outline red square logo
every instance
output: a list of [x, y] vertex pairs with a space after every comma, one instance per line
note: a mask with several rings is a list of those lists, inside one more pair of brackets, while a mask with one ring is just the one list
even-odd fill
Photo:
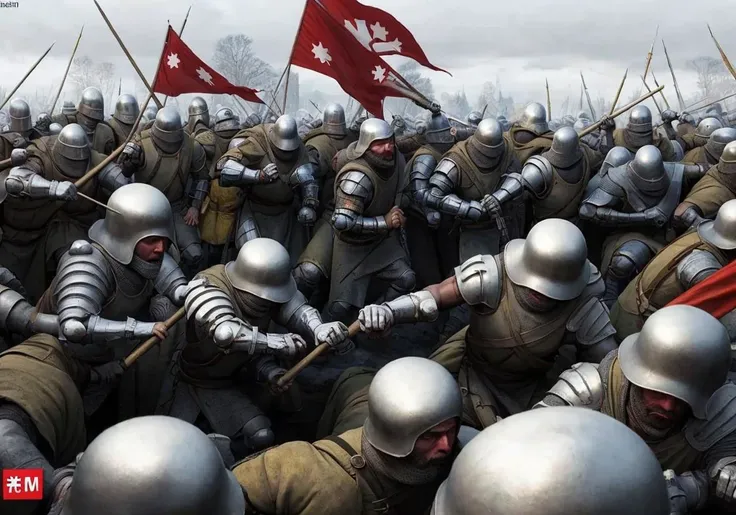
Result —
[[3, 469], [2, 480], [2, 498], [7, 501], [18, 500], [43, 500], [43, 469], [38, 469]]

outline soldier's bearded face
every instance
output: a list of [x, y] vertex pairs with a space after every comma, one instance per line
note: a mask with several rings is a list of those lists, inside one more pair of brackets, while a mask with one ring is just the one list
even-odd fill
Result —
[[370, 151], [377, 156], [384, 159], [391, 160], [393, 157], [395, 149], [394, 144], [392, 140], [385, 140], [381, 141], [377, 141], [371, 144], [369, 148]]
[[152, 236], [143, 239], [136, 244], [135, 255], [141, 259], [148, 262], [154, 262], [162, 259], [167, 247], [168, 239], [156, 236]]
[[442, 461], [451, 454], [455, 444], [458, 430], [458, 424], [457, 420], [453, 419], [441, 423], [421, 435], [416, 441], [412, 456], [416, 463], [420, 465], [426, 465], [438, 461]]
[[645, 389], [641, 389], [641, 396], [645, 408], [648, 421], [652, 426], [661, 428], [672, 427], [682, 422], [688, 414], [688, 405], [684, 402], [667, 394]]

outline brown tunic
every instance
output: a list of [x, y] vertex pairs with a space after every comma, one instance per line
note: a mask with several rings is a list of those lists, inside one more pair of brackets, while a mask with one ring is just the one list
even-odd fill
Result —
[[[238, 187], [221, 187], [218, 179], [212, 179], [210, 183], [210, 190], [202, 208], [203, 215], [199, 225], [202, 240], [213, 245], [224, 245], [232, 235], [238, 208], [242, 200], [242, 190]], [[194, 139], [202, 145], [207, 155], [208, 168], [210, 176], [214, 177], [216, 164], [222, 156], [228, 150], [229, 140], [219, 136], [213, 131], [200, 131]]]
[[531, 157], [542, 153], [550, 149], [552, 145], [553, 135], [553, 131], [548, 131], [540, 135], [536, 135], [528, 130], [517, 126], [513, 126], [510, 131], [504, 134], [508, 147], [513, 148], [522, 166]]
[[[656, 146], [660, 151], [664, 162], [672, 162], [676, 160], [676, 156], [669, 140], [655, 132], [653, 135], [653, 140], [650, 144]], [[622, 146], [626, 148], [631, 152], [635, 154], [641, 147], [630, 143], [627, 137], [628, 131], [622, 128], [614, 130], [613, 136], [614, 146]]]
[[721, 206], [730, 200], [736, 198], [736, 174], [728, 174], [721, 172], [719, 163], [709, 169], [707, 173], [697, 182], [683, 202], [699, 207], [705, 218], [714, 218]]

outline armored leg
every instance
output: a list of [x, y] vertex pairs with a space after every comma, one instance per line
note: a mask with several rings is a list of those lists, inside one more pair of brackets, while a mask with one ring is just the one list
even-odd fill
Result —
[[175, 216], [175, 226], [177, 241], [181, 255], [181, 267], [187, 277], [191, 279], [197, 273], [202, 269], [204, 255], [198, 227], [186, 225], [181, 217]]
[[327, 278], [317, 266], [310, 262], [304, 262], [297, 264], [293, 271], [293, 275], [297, 285], [298, 290], [303, 293], [305, 297], [309, 299], [327, 280]]
[[630, 240], [621, 245], [613, 254], [605, 279], [606, 290], [603, 299], [604, 303], [610, 308], [617, 299], [619, 295], [627, 285], [645, 266], [653, 256], [651, 249], [641, 241], [635, 240]]
[[272, 446], [275, 440], [275, 436], [271, 428], [271, 422], [269, 418], [262, 414], [258, 414], [242, 427], [243, 438], [246, 446], [254, 452], [262, 450]]
[[240, 249], [246, 242], [260, 237], [260, 232], [249, 205], [247, 201], [243, 204], [238, 219], [238, 224], [235, 235], [235, 245], [237, 249]]

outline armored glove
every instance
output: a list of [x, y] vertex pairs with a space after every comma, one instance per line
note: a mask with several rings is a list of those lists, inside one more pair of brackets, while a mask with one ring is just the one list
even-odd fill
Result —
[[667, 490], [670, 501], [670, 515], [688, 515], [689, 511], [686, 493], [680, 486], [673, 470], [666, 470], [664, 474], [667, 486]]
[[312, 226], [316, 221], [317, 215], [314, 209], [305, 206], [301, 208], [297, 215], [297, 219], [300, 224], [308, 226]]
[[678, 115], [677, 113], [673, 111], [668, 109], [661, 113], [661, 116], [662, 122], [666, 123], [670, 123], [678, 119]]
[[392, 310], [388, 307], [384, 305], [377, 305], [373, 304], [364, 307], [359, 311], [358, 318], [362, 332], [373, 333], [377, 336], [382, 336], [389, 333], [394, 324], [394, 316]]
[[615, 125], [615, 120], [606, 114], [600, 120], [601, 124], [599, 128], [605, 131], [610, 131], [614, 129], [615, 129], [616, 123]]
[[137, 144], [129, 141], [126, 145], [118, 159], [118, 163], [123, 169], [125, 177], [129, 177], [132, 175], [140, 161], [140, 157], [142, 153], [142, 148]]
[[690, 124], [694, 126], [697, 125], [695, 119], [691, 114], [686, 112], [682, 112], [679, 117], [679, 122], [684, 123]]
[[23, 285], [9, 269], [0, 266], [0, 285], [6, 286], [10, 288], [20, 294], [24, 297], [27, 297], [27, 293]]
[[91, 383], [104, 384], [111, 384], [117, 381], [125, 372], [120, 362], [111, 362], [92, 368], [91, 372], [90, 381]]
[[668, 221], [668, 217], [660, 210], [656, 207], [648, 209], [644, 212], [646, 219], [654, 225], [658, 227], [664, 226]]
[[27, 160], [27, 150], [20, 148], [16, 148], [11, 151], [11, 157], [10, 155], [11, 163], [12, 167], [23, 165]]
[[235, 317], [220, 323], [213, 329], [213, 339], [216, 345], [225, 352], [238, 351], [250, 354], [260, 354], [271, 355], [285, 359], [291, 359], [301, 356], [306, 350], [307, 344], [301, 336], [294, 334], [259, 333], [258, 328], [249, 326]]
[[441, 110], [441, 105], [435, 102], [431, 102], [428, 108], [429, 111], [434, 115], [440, 114]]
[[315, 340], [318, 345], [324, 343], [328, 344], [337, 354], [344, 354], [354, 349], [354, 344], [349, 337], [348, 329], [342, 322], [331, 322], [329, 323], [324, 323], [316, 327], [314, 331]]
[[268, 163], [261, 171], [261, 178], [263, 183], [269, 183], [273, 182], [277, 179], [279, 175], [277, 165], [273, 163]]
[[484, 213], [484, 209], [480, 203], [476, 201], [468, 201], [468, 207], [467, 212], [464, 217], [472, 221], [478, 221]]
[[731, 503], [736, 501], [736, 457], [729, 457], [719, 460], [711, 471], [711, 481], [716, 482], [715, 491], [715, 496], [720, 499]]
[[12, 143], [14, 148], [19, 149], [24, 149], [28, 146], [29, 142], [24, 138], [22, 136], [18, 136], [14, 138]]
[[481, 201], [482, 208], [493, 218], [496, 217], [501, 216], [502, 212], [502, 206], [494, 196], [486, 194]]
[[49, 197], [65, 201], [77, 199], [77, 190], [74, 183], [67, 181], [51, 181], [51, 186], [49, 192]]

